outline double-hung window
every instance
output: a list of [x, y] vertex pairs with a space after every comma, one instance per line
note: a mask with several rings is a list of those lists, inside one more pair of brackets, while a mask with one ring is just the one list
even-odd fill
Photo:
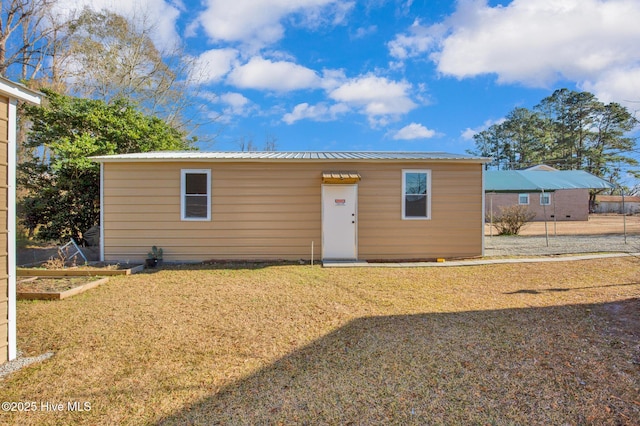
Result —
[[550, 205], [551, 203], [551, 194], [549, 193], [541, 193], [540, 196], [540, 205]]
[[402, 218], [410, 220], [413, 219], [430, 219], [431, 211], [431, 170], [403, 170], [402, 174], [403, 178], [402, 185]]
[[528, 205], [529, 203], [529, 194], [519, 194], [518, 197], [518, 204], [523, 205]]
[[207, 221], [211, 219], [211, 171], [208, 169], [183, 169], [181, 172], [181, 220], [188, 221]]

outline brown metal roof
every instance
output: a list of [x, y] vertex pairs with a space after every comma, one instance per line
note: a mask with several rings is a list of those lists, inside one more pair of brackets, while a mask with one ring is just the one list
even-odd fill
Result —
[[322, 183], [345, 184], [356, 183], [360, 181], [361, 177], [359, 173], [355, 171], [330, 171], [322, 173]]
[[[596, 201], [599, 202], [616, 202], [621, 203], [622, 201], [622, 196], [618, 195], [602, 195], [598, 194], [597, 196], [596, 194]], [[625, 196], [623, 201], [627, 202], [640, 203], [640, 196]]]

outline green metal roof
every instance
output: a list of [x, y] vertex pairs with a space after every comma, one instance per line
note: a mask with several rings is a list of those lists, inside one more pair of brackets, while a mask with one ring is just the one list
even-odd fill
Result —
[[550, 192], [563, 189], [599, 189], [614, 188], [615, 186], [609, 182], [587, 172], [574, 170], [568, 171], [559, 170], [555, 171], [523, 170], [519, 171], [484, 171], [484, 180], [485, 192]]

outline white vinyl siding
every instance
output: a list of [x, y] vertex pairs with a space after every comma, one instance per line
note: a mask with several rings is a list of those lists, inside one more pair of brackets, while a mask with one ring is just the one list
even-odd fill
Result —
[[402, 170], [402, 218], [410, 220], [430, 219], [431, 215], [431, 170]]
[[211, 220], [211, 171], [208, 169], [181, 169], [181, 220], [188, 221], [207, 221]]

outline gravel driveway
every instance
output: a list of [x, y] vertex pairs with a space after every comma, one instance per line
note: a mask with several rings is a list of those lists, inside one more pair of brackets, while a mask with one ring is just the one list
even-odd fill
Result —
[[623, 235], [557, 235], [559, 236], [549, 235], [548, 247], [545, 236], [485, 236], [485, 256], [546, 255], [580, 253], [622, 252], [640, 253], [640, 235], [627, 235], [627, 244]]

